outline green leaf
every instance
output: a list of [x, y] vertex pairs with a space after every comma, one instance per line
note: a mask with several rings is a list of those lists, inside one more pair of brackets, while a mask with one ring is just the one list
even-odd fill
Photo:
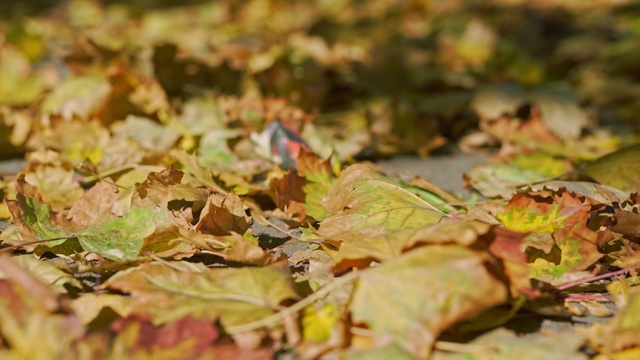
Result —
[[119, 261], [135, 260], [144, 244], [145, 238], [151, 235], [160, 227], [171, 224], [171, 220], [165, 211], [157, 207], [152, 207], [148, 208], [133, 208], [128, 213], [121, 217], [109, 216], [100, 225], [78, 232], [77, 236], [78, 240], [84, 249], [98, 254], [112, 260]]
[[53, 222], [53, 215], [49, 206], [34, 198], [18, 193], [15, 201], [8, 201], [7, 204], [12, 215], [16, 226], [26, 242], [35, 240], [58, 239], [60, 240], [47, 241], [46, 245], [50, 247], [56, 246], [61, 244], [75, 235], [71, 232], [61, 228]]

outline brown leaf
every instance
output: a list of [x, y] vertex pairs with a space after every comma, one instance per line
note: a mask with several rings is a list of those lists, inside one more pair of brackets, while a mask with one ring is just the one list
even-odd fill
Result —
[[277, 205], [281, 210], [285, 211], [289, 205], [293, 202], [303, 203], [305, 201], [306, 195], [304, 188], [306, 181], [304, 177], [297, 174], [291, 170], [281, 178], [272, 180], [271, 185], [275, 192], [277, 201]]
[[[212, 345], [219, 336], [217, 329], [211, 321], [195, 319], [188, 316], [160, 327], [155, 326], [150, 320], [135, 316], [131, 316], [116, 320], [111, 326], [112, 330], [119, 334], [120, 341], [126, 342], [128, 354], [134, 354], [140, 352], [148, 354], [155, 354], [160, 357], [179, 351], [179, 355], [184, 358], [197, 358], [203, 355]], [[129, 338], [123, 340], [125, 336]]]
[[213, 320], [219, 319], [223, 326], [230, 326], [248, 323], [273, 314], [286, 299], [297, 299], [287, 262], [279, 262], [263, 267], [220, 268], [213, 269], [201, 264], [183, 263], [174, 262], [171, 267], [158, 263], [149, 263], [117, 273], [103, 284], [102, 288], [114, 289], [131, 294], [133, 313], [150, 316], [154, 324], [167, 323], [187, 316], [191, 316], [198, 319]]
[[227, 195], [215, 194], [211, 194], [204, 208], [201, 213], [200, 218], [195, 227], [197, 231], [220, 236], [227, 235], [231, 232], [235, 232], [243, 235], [250, 225], [250, 217], [245, 213], [243, 201], [232, 191]]
[[108, 215], [112, 214], [112, 207], [118, 199], [118, 194], [117, 187], [110, 183], [105, 181], [101, 181], [88, 190], [81, 198], [77, 200], [68, 212], [67, 217], [72, 222], [83, 227], [93, 226], [98, 224]]

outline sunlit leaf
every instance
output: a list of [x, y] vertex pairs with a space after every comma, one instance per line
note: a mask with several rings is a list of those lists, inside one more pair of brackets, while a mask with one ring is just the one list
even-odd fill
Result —
[[409, 229], [427, 226], [435, 224], [446, 219], [446, 215], [423, 200], [400, 187], [381, 175], [371, 167], [364, 165], [353, 165], [342, 172], [340, 178], [329, 191], [323, 202], [329, 216], [321, 223], [318, 233], [322, 237], [338, 240], [352, 240], [358, 237], [366, 237], [399, 229]]
[[263, 318], [274, 313], [284, 300], [297, 298], [286, 263], [281, 262], [263, 268], [245, 267], [237, 269], [207, 269], [196, 271], [177, 270], [162, 264], [147, 264], [120, 272], [108, 280], [102, 287], [121, 290], [132, 295], [133, 312], [149, 315], [156, 324], [174, 321], [185, 316], [190, 316], [197, 319], [220, 320], [223, 326], [239, 325]]
[[151, 207], [149, 208], [133, 208], [128, 213], [121, 217], [110, 216], [105, 218], [99, 225], [77, 232], [76, 236], [81, 245], [85, 250], [93, 252], [115, 261], [124, 261], [136, 259], [145, 242], [145, 238], [151, 235], [158, 229], [172, 224], [171, 220], [165, 211], [157, 207]]
[[483, 265], [483, 257], [467, 249], [457, 246], [426, 246], [412, 251], [394, 260], [360, 272], [358, 281], [351, 306], [353, 320], [367, 325], [373, 332], [378, 342], [393, 341], [418, 357], [425, 357], [430, 353], [433, 343], [442, 330], [457, 321], [467, 319], [484, 310], [505, 301], [507, 293], [504, 285], [490, 275]]
[[[438, 360], [476, 360], [487, 359], [505, 360], [521, 358], [536, 360], [587, 360], [587, 355], [578, 352], [584, 341], [583, 337], [575, 333], [562, 333], [562, 335], [539, 335], [522, 337], [511, 331], [504, 329], [497, 329], [476, 339], [468, 344], [468, 349], [463, 344], [457, 352], [436, 351], [431, 359]], [[562, 341], [558, 341], [558, 336], [562, 336]]]
[[340, 315], [334, 303], [327, 303], [319, 309], [315, 309], [311, 307], [305, 309], [302, 320], [303, 332], [305, 340], [318, 343], [328, 340], [334, 330], [335, 325], [339, 321]]
[[106, 79], [100, 77], [84, 76], [69, 79], [55, 88], [53, 92], [49, 94], [42, 104], [41, 110], [47, 114], [59, 114], [67, 119], [71, 119], [75, 116], [82, 118], [87, 118], [93, 113], [99, 110], [106, 100], [111, 90], [111, 86]]

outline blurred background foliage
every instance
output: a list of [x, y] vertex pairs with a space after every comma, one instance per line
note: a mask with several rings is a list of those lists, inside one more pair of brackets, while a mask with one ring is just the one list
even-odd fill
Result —
[[[480, 90], [497, 86], [507, 93], [533, 90], [567, 94], [589, 118], [589, 125], [581, 129], [582, 134], [598, 126], [621, 126], [628, 132], [638, 131], [640, 108], [640, 3], [628, 0], [478, 0], [329, 0], [307, 1], [280, 0], [218, 1], [119, 1], [109, 0], [29, 1], [1, 1], [0, 6], [0, 104], [5, 109], [4, 124], [9, 128], [16, 126], [6, 111], [29, 108], [32, 116], [39, 115], [36, 105], [64, 80], [78, 76], [106, 74], [113, 89], [111, 96], [133, 91], [140, 78], [157, 80], [175, 112], [180, 112], [186, 100], [208, 96], [227, 96], [240, 102], [250, 96], [283, 98], [315, 117], [315, 125], [336, 141], [339, 154], [348, 157], [384, 156], [406, 151], [426, 154], [477, 129], [482, 115], [471, 105]], [[100, 113], [100, 120], [107, 124], [130, 115], [159, 115], [131, 102], [111, 102], [109, 110]], [[527, 112], [519, 108], [511, 115], [527, 117]], [[247, 107], [239, 119], [249, 124]]]

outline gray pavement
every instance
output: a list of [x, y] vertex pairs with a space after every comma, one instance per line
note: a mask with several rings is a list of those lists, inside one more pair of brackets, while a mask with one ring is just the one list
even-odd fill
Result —
[[466, 199], [471, 195], [464, 187], [463, 173], [468, 172], [477, 165], [483, 162], [488, 158], [484, 155], [480, 155], [460, 153], [446, 155], [439, 155], [422, 158], [415, 156], [400, 156], [390, 159], [377, 162], [377, 165], [386, 173], [395, 173], [407, 171], [415, 173], [426, 179], [444, 190], [461, 195]]

